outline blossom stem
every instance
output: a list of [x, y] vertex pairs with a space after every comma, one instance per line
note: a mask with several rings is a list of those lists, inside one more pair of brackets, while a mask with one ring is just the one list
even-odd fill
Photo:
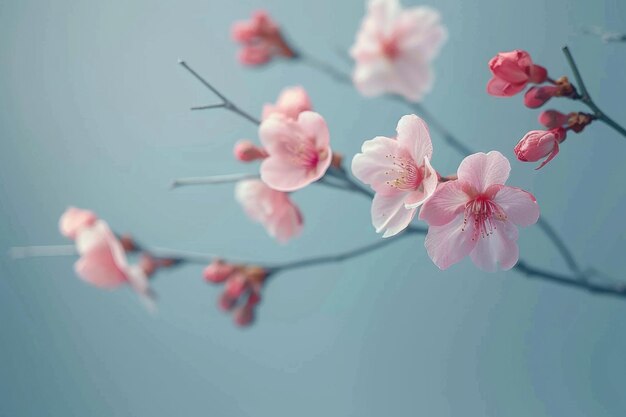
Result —
[[310, 67], [323, 72], [330, 76], [338, 81], [345, 83], [351, 83], [351, 76], [343, 71], [338, 69], [332, 65], [313, 56], [306, 54], [306, 55], [300, 52], [297, 57], [299, 61], [309, 66]]
[[223, 102], [219, 105], [202, 106], [191, 109], [201, 109], [224, 108], [235, 113], [249, 121], [257, 125], [260, 125], [261, 121], [241, 109], [232, 102], [188, 65], [185, 61], [179, 59], [179, 64], [183, 67], [213, 93]]
[[191, 107], [191, 110], [204, 110], [208, 109], [221, 108], [225, 107], [225, 105], [224, 103], [221, 103], [212, 105], [207, 105]]
[[342, 253], [331, 255], [326, 255], [298, 260], [268, 267], [273, 274], [289, 270], [332, 263], [338, 263], [350, 259], [361, 256], [379, 249], [392, 243], [398, 241], [400, 237], [405, 237], [410, 235], [410, 233], [404, 233], [397, 236], [397, 239], [383, 239], [373, 243], [351, 250]]
[[199, 185], [210, 185], [230, 183], [236, 182], [242, 180], [259, 178], [259, 174], [249, 174], [241, 173], [239, 174], [230, 174], [201, 177], [192, 177], [175, 179], [171, 184], [170, 188], [172, 189], [184, 186]]
[[620, 125], [603, 112], [595, 103], [592, 99], [585, 85], [576, 63], [568, 47], [564, 46], [562, 50], [570, 67], [571, 68], [581, 93], [579, 99], [584, 103], [594, 112], [594, 116], [612, 128], [626, 138], [626, 129]]

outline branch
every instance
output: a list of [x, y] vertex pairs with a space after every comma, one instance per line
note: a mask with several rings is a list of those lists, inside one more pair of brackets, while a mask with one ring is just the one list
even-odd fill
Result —
[[588, 106], [594, 113], [595, 117], [614, 129], [623, 136], [626, 137], [626, 129], [620, 125], [604, 113], [595, 103], [592, 99], [583, 81], [582, 77], [571, 53], [568, 47], [564, 46], [562, 50], [571, 69], [582, 94], [581, 95], [580, 100]]
[[241, 116], [251, 122], [257, 125], [261, 123], [258, 119], [252, 116], [248, 113], [242, 110], [207, 81], [194, 70], [183, 60], [179, 60], [179, 64], [189, 72], [206, 87], [222, 100], [222, 103], [214, 105], [196, 107], [192, 107], [192, 110], [222, 108], [227, 109]]
[[[456, 137], [421, 104], [410, 102], [398, 95], [386, 95], [387, 98], [403, 103], [420, 115], [428, 122], [429, 126], [440, 133], [445, 141], [458, 153], [464, 157], [475, 152]], [[541, 218], [537, 224], [547, 237], [553, 244], [566, 263], [572, 273], [574, 278], [581, 276], [581, 271], [573, 255], [564, 242], [558, 235], [552, 226], [545, 220]], [[311, 65], [312, 62], [318, 63], [320, 60], [312, 59], [310, 56], [306, 59], [301, 60], [301, 62], [330, 75], [342, 73], [342, 71], [333, 67], [329, 64], [324, 64], [323, 70], [320, 65]], [[352, 84], [351, 78], [345, 72], [342, 77], [334, 76], [334, 78], [344, 83]], [[520, 260], [520, 264], [525, 266], [526, 270], [529, 268], [524, 260]], [[540, 271], [537, 269], [530, 269], [533, 271]], [[329, 67], [333, 68], [332, 71], [328, 70]]]

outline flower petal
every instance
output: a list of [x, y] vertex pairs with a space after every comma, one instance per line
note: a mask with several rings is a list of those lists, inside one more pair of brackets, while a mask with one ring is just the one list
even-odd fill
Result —
[[420, 211], [419, 219], [426, 221], [431, 226], [442, 226], [447, 224], [454, 220], [464, 209], [469, 198], [462, 183], [458, 180], [446, 182], [438, 186], [431, 198], [425, 202]]
[[425, 240], [425, 244], [428, 254], [431, 259], [439, 268], [443, 270], [460, 261], [471, 252], [476, 243], [472, 238], [473, 234], [473, 227], [470, 223], [464, 228], [463, 215], [459, 215], [447, 224], [439, 226], [430, 226]]
[[423, 120], [415, 115], [404, 115], [399, 121], [397, 127], [397, 140], [400, 145], [408, 149], [413, 159], [418, 166], [422, 165], [424, 158], [432, 158], [433, 148], [427, 125]]
[[497, 226], [489, 236], [483, 237], [478, 237], [476, 245], [470, 254], [472, 261], [481, 269], [488, 272], [495, 272], [498, 268], [498, 263], [502, 270], [509, 270], [516, 264], [519, 258], [519, 249], [517, 244], [518, 232], [516, 227], [510, 222], [506, 221], [504, 222], [498, 222]]
[[482, 193], [490, 186], [496, 184], [504, 184], [508, 178], [511, 169], [510, 164], [507, 158], [497, 151], [492, 151], [486, 154], [484, 153], [476, 153], [465, 158], [461, 163], [457, 171], [459, 180], [466, 181], [475, 188], [477, 192]]
[[559, 144], [557, 140], [554, 144], [554, 146], [551, 153], [550, 154], [547, 159], [546, 159], [534, 170], [537, 170], [543, 167], [544, 166], [554, 158], [559, 152]]
[[500, 78], [494, 76], [492, 79], [490, 79], [487, 85], [487, 91], [489, 95], [500, 97], [510, 97], [520, 92], [524, 89], [526, 85], [525, 83], [519, 84], [513, 84]]
[[315, 112], [309, 111], [304, 111], [299, 114], [298, 119], [298, 124], [305, 135], [315, 139], [315, 143], [318, 148], [324, 148], [329, 146], [330, 138], [328, 127], [325, 121], [321, 115]]
[[406, 193], [397, 193], [396, 195], [386, 196], [380, 194], [376, 194], [373, 200], [371, 210], [372, 222], [378, 234], [384, 231], [383, 238], [390, 237], [395, 235], [405, 229], [409, 224], [415, 215], [417, 209], [405, 209], [404, 200]]
[[528, 226], [536, 223], [540, 215], [540, 210], [535, 198], [531, 193], [515, 187], [502, 186], [492, 199], [503, 210], [506, 215], [508, 220], [519, 226]]
[[364, 142], [361, 149], [361, 153], [355, 155], [353, 159], [351, 168], [354, 176], [362, 182], [369, 185], [376, 192], [388, 195], [397, 193], [396, 189], [388, 185], [387, 182], [390, 178], [389, 173], [395, 169], [394, 160], [391, 156], [399, 154], [401, 149], [398, 141], [390, 138], [380, 136]]

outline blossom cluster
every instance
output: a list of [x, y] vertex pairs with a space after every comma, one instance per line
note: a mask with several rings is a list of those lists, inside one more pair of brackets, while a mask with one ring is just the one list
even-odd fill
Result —
[[[508, 52], [501, 52], [490, 60], [489, 67], [493, 76], [487, 85], [487, 91], [490, 95], [498, 97], [510, 97], [522, 92], [529, 84], [533, 84], [524, 95], [524, 104], [529, 108], [538, 108], [542, 106], [554, 97], [564, 97], [572, 99], [581, 99], [576, 89], [564, 75], [555, 81], [548, 76], [548, 71], [543, 67], [534, 63], [529, 53], [520, 49]], [[548, 130], [533, 130], [527, 133], [513, 149], [519, 161], [534, 162], [545, 159], [536, 169], [540, 169], [553, 159], [559, 153], [559, 146], [566, 138], [568, 129], [578, 133], [594, 120], [594, 115], [579, 112], [566, 115], [554, 110], [546, 110], [539, 115], [539, 122]]]

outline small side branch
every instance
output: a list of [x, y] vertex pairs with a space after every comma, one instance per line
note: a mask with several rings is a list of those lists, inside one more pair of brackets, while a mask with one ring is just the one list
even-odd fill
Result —
[[219, 98], [222, 100], [222, 103], [205, 106], [193, 107], [192, 110], [224, 108], [240, 116], [256, 125], [260, 125], [262, 123], [258, 119], [241, 109], [230, 100], [227, 98], [216, 88], [200, 75], [183, 60], [179, 60], [179, 64]]

